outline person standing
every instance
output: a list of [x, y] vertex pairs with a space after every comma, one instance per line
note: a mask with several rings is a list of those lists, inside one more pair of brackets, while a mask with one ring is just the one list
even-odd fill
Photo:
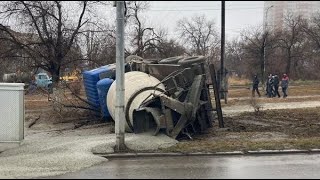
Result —
[[287, 91], [288, 87], [289, 79], [287, 75], [288, 74], [283, 74], [282, 80], [281, 83], [282, 90], [283, 94], [283, 98], [285, 98], [289, 95], [287, 95]]
[[268, 98], [274, 97], [273, 96], [273, 78], [271, 73], [268, 77], [267, 84], [267, 94]]
[[37, 87], [35, 75], [34, 74], [31, 78], [30, 83], [29, 81], [29, 86], [25, 93], [25, 95], [30, 94], [31, 94], [36, 91]]
[[279, 77], [276, 75], [274, 75], [274, 79], [273, 83], [274, 89], [274, 97], [277, 96], [280, 98], [281, 97], [279, 91], [278, 92], [279, 86], [279, 82], [280, 84]]
[[260, 98], [261, 96], [261, 95], [258, 88], [259, 86], [259, 80], [257, 76], [258, 75], [255, 75], [253, 81], [252, 96], [253, 97], [255, 97], [255, 90]]

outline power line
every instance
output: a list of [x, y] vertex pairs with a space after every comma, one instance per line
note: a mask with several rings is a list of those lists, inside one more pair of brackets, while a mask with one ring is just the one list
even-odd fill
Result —
[[[153, 8], [158, 9], [174, 8], [208, 8], [208, 6], [165, 6], [161, 7], [157, 6]], [[257, 5], [249, 6], [248, 5], [244, 6], [233, 5], [229, 5], [228, 8], [241, 8], [245, 7], [248, 8], [248, 7], [250, 8], [257, 7]], [[220, 7], [218, 6], [209, 6], [213, 8], [219, 8], [220, 10]], [[260, 7], [259, 5], [258, 7]]]
[[[157, 6], [157, 8], [165, 8], [169, 7], [172, 8], [195, 8], [193, 7], [200, 8], [205, 8], [209, 6], [205, 6], [201, 5], [203, 6]], [[257, 6], [257, 4], [252, 4], [253, 3], [249, 4], [226, 4], [226, 7], [241, 7], [246, 6], [244, 7], [253, 6]], [[212, 4], [213, 6], [220, 7], [220, 5], [218, 4]]]
[[[181, 10], [175, 9], [157, 9], [159, 10], [155, 9], [149, 9], [149, 11], [208, 11], [206, 10], [213, 11], [219, 11], [222, 9], [218, 8], [220, 9], [179, 9]], [[231, 8], [225, 10], [241, 10], [256, 9], [262, 9], [265, 7], [257, 7], [253, 8], [234, 8], [233, 9]]]

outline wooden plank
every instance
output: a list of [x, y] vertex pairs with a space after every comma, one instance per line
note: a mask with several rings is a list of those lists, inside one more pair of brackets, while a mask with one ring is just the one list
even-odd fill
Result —
[[220, 128], [224, 128], [224, 124], [222, 112], [220, 98], [217, 81], [216, 78], [216, 74], [215, 69], [213, 64], [209, 64], [209, 69], [211, 77], [213, 87], [214, 91], [216, 105], [216, 109], [218, 117], [219, 125]]

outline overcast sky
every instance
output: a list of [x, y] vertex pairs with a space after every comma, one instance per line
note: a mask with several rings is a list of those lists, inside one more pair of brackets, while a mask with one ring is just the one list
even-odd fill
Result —
[[[190, 18], [195, 15], [200, 15], [204, 14], [207, 18], [215, 21], [218, 32], [220, 33], [221, 26], [221, 1], [150, 1], [150, 8], [143, 13], [147, 25], [157, 28], [167, 28], [169, 37], [177, 37], [177, 32], [175, 32], [176, 22], [184, 17]], [[226, 39], [230, 40], [235, 37], [239, 36], [241, 30], [248, 27], [261, 25], [263, 21], [263, 9], [264, 1], [226, 1]], [[95, 8], [97, 15], [104, 21], [108, 23], [115, 23], [116, 17], [116, 8], [112, 7], [110, 3], [108, 7], [101, 5]], [[71, 5], [67, 5], [68, 12], [76, 14], [75, 17], [78, 17], [80, 12], [74, 6], [73, 2], [64, 2]]]
[[[148, 22], [156, 26], [168, 27], [169, 35], [173, 36], [176, 34], [174, 30], [175, 29], [177, 20], [178, 20], [184, 17], [190, 17], [196, 14], [200, 15], [203, 14], [208, 18], [213, 19], [216, 23], [217, 30], [220, 32], [221, 26], [221, 1], [153, 1], [149, 3], [151, 4], [150, 8], [146, 14], [149, 18], [148, 17]], [[263, 23], [263, 9], [264, 1], [226, 1], [225, 7], [226, 9], [225, 16], [226, 34], [226, 38], [231, 39], [239, 35], [240, 30], [252, 26], [257, 26]]]

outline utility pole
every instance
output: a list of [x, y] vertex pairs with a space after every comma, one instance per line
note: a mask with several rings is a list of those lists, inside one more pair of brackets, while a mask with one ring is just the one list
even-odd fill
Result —
[[263, 49], [264, 47], [263, 52], [263, 67], [262, 82], [264, 86], [264, 78], [266, 77], [264, 77], [266, 73], [266, 39], [267, 41], [266, 36], [268, 32], [267, 25], [268, 27], [267, 23], [268, 19], [267, 20], [268, 14], [268, 10], [274, 6], [272, 5], [266, 9], [265, 19], [264, 32], [264, 44]]
[[116, 97], [115, 120], [115, 126], [116, 140], [116, 144], [115, 151], [121, 151], [125, 149], [125, 127], [124, 98], [125, 94], [124, 75], [125, 71], [124, 56], [124, 1], [116, 1], [116, 18], [117, 22], [116, 33]]
[[226, 84], [224, 83], [225, 79], [224, 65], [225, 53], [225, 1], [221, 1], [221, 58], [220, 81], [220, 97], [223, 97], [225, 99], [225, 103], [227, 103], [226, 90]]

